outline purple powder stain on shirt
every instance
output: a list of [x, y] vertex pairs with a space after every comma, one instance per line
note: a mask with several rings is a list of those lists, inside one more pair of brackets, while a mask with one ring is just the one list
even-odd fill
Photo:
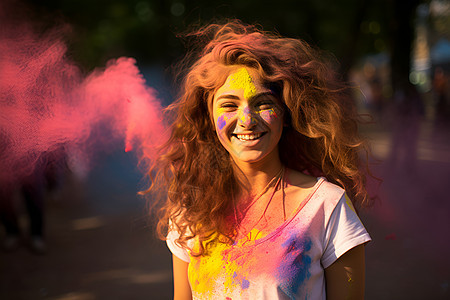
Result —
[[217, 123], [218, 127], [221, 131], [223, 129], [226, 124], [226, 122], [223, 115], [222, 115], [218, 118]]
[[241, 287], [242, 285], [242, 289], [248, 289], [250, 285], [250, 282], [248, 280], [244, 279], [242, 281]]
[[312, 243], [310, 238], [300, 237], [295, 236], [287, 240], [281, 245], [286, 249], [285, 256], [282, 263], [277, 269], [277, 276], [280, 281], [280, 284], [277, 289], [292, 299], [294, 299], [297, 294], [299, 289], [301, 289], [303, 284], [308, 280], [311, 275], [309, 271], [312, 262], [311, 257], [306, 254], [311, 249]]
[[[244, 276], [239, 276], [239, 278], [236, 280], [240, 280], [242, 278], [241, 283], [241, 285], [242, 289], [246, 289], [249, 288], [250, 284], [250, 283], [247, 279], [243, 278], [242, 277]], [[238, 275], [236, 271], [233, 274], [233, 279], [236, 279], [238, 276]]]

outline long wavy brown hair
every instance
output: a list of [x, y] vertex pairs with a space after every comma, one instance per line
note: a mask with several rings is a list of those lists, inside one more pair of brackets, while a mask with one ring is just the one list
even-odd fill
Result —
[[196, 237], [201, 241], [201, 247], [194, 255], [203, 255], [211, 242], [217, 239], [226, 242], [232, 242], [237, 224], [233, 219], [233, 199], [242, 189], [234, 172], [230, 156], [218, 140], [211, 116], [212, 99], [217, 89], [223, 85], [233, 66], [244, 66], [256, 70], [268, 87], [276, 92], [284, 105], [285, 125], [279, 145], [280, 160], [286, 167], [315, 176], [325, 176], [327, 180], [344, 188], [357, 207], [365, 206], [370, 202], [365, 187], [365, 173], [361, 171], [360, 152], [367, 153], [363, 140], [359, 137], [357, 129], [357, 113], [354, 107], [349, 87], [343, 83], [332, 69], [330, 60], [318, 50], [299, 39], [284, 38], [274, 33], [263, 32], [255, 26], [243, 24], [237, 20], [222, 25], [214, 24], [201, 28], [188, 35], [194, 38], [197, 51], [191, 51], [179, 65], [181, 91], [177, 100], [166, 109], [167, 118], [171, 124], [171, 135], [168, 141], [160, 150], [161, 155], [150, 172], [152, 180], [150, 191], [162, 192], [164, 198], [157, 230], [161, 238], [166, 238], [169, 222], [172, 230], [176, 230], [181, 234], [176, 243], [186, 248], [189, 240]]

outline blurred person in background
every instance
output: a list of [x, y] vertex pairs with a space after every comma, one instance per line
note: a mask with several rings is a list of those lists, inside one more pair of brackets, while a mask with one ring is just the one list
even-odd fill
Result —
[[17, 250], [23, 242], [24, 235], [20, 227], [18, 205], [15, 201], [16, 192], [19, 191], [19, 197], [23, 198], [28, 222], [28, 245], [31, 251], [36, 254], [45, 254], [47, 250], [44, 235], [44, 220], [45, 210], [44, 201], [49, 192], [53, 192], [57, 189], [61, 187], [64, 174], [66, 168], [64, 147], [61, 147], [56, 150], [50, 151], [41, 155], [34, 166], [32, 173], [22, 176], [20, 180], [10, 183], [3, 182], [0, 186], [0, 220], [4, 227], [6, 235], [3, 241], [3, 250], [9, 252]]
[[389, 164], [393, 170], [402, 172], [407, 175], [413, 174], [416, 170], [417, 153], [420, 124], [422, 118], [424, 114], [424, 105], [420, 95], [412, 84], [405, 80], [395, 94], [393, 100], [393, 129], [391, 150], [389, 160]]
[[436, 67], [434, 74], [433, 83], [433, 88], [436, 106], [436, 118], [438, 123], [447, 121], [448, 115], [448, 94], [447, 96], [448, 90], [448, 77], [442, 67]]

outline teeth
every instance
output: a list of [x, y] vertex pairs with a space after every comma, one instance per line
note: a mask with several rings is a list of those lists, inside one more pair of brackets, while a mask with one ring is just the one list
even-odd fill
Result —
[[257, 134], [250, 134], [246, 135], [240, 134], [236, 135], [238, 139], [243, 140], [241, 141], [253, 140], [258, 139], [263, 134], [259, 133]]

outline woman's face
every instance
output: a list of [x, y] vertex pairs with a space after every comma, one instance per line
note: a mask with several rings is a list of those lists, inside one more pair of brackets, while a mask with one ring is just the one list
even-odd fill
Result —
[[230, 154], [238, 165], [240, 162], [251, 163], [259, 162], [263, 160], [278, 156], [278, 143], [282, 134], [283, 126], [283, 113], [279, 101], [271, 91], [271, 90], [263, 86], [261, 79], [254, 70], [243, 67], [232, 72], [227, 78], [225, 84], [218, 89], [213, 98], [213, 115], [216, 132], [221, 143]]

